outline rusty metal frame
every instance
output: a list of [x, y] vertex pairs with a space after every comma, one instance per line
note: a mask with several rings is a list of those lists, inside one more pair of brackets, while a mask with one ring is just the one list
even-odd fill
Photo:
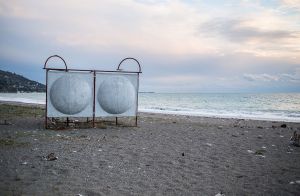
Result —
[[[139, 77], [140, 73], [142, 73], [140, 64], [138, 60], [134, 58], [130, 57], [124, 58], [119, 64], [116, 70], [117, 71], [109, 70], [99, 70], [79, 69], [68, 69], [66, 62], [61, 56], [57, 55], [52, 55], [46, 59], [43, 69], [47, 70], [46, 71], [46, 98], [45, 119], [45, 129], [49, 128], [48, 127], [48, 117], [47, 113], [48, 103], [48, 71], [68, 71], [85, 72], [89, 72], [93, 73], [93, 110], [92, 125], [95, 129], [95, 105], [96, 94], [95, 96], [96, 90], [96, 74], [97, 72], [104, 73], [122, 73], [137, 74], [137, 85], [136, 106], [135, 126], [137, 126], [138, 116], [138, 103], [139, 83]], [[139, 70], [137, 71], [123, 71], [120, 67], [122, 63], [127, 60], [133, 60], [138, 64]], [[54, 57], [58, 58], [62, 60], [65, 66], [65, 69], [59, 68], [48, 68], [47, 65], [48, 61], [52, 58], [54, 58]], [[69, 117], [67, 117], [67, 127], [69, 124]], [[118, 125], [118, 117], [116, 117], [116, 125]], [[88, 119], [87, 122], [88, 124]]]

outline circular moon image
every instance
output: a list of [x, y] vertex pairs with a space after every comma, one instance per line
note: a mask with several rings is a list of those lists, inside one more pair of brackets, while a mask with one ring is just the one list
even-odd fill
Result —
[[135, 97], [136, 92], [134, 87], [130, 81], [125, 77], [119, 76], [114, 76], [104, 80], [99, 87], [97, 97], [99, 103], [103, 109], [105, 111], [110, 114], [121, 114], [125, 112], [129, 109], [135, 104], [136, 100], [136, 95]]
[[92, 93], [92, 91], [88, 83], [82, 78], [78, 75], [66, 75], [57, 79], [52, 85], [50, 91], [50, 97], [52, 105], [60, 112], [64, 114], [68, 114], [71, 115], [76, 114], [84, 110], [89, 103], [91, 99]]

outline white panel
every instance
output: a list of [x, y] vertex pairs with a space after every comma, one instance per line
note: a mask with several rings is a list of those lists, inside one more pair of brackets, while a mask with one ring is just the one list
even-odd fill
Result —
[[137, 112], [137, 106], [138, 76], [137, 74], [117, 73], [96, 73], [95, 101], [95, 116], [98, 117], [113, 116], [117, 117], [122, 116], [136, 116]]
[[67, 71], [69, 72], [61, 71], [53, 71], [48, 71], [47, 100], [47, 117], [93, 117], [93, 73], [81, 72], [75, 72]]

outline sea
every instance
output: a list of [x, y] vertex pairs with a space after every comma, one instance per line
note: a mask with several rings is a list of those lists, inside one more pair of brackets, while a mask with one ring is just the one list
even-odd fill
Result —
[[[266, 120], [275, 121], [300, 122], [300, 93], [139, 93], [139, 101], [138, 110], [142, 112], [161, 113], [165, 114], [184, 115], [196, 116], [213, 117], [245, 119]], [[29, 103], [45, 104], [45, 93], [0, 93], [0, 100], [5, 101], [11, 101]]]

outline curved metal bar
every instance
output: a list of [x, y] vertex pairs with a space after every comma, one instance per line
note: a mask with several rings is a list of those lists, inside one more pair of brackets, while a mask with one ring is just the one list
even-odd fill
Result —
[[133, 60], [138, 64], [139, 68], [139, 69], [138, 73], [142, 73], [140, 64], [137, 59], [130, 57], [128, 57], [124, 59], [119, 63], [117, 70], [119, 71], [120, 69], [121, 71], [120, 67], [122, 63], [126, 60]]
[[[64, 59], [58, 55], [53, 55], [49, 57], [48, 57], [44, 64], [44, 69], [48, 69], [48, 68], [46, 68], [48, 60], [51, 58], [55, 57], [60, 58], [64, 63], [66, 72], [68, 69], [66, 63]], [[49, 68], [49, 70], [50, 69], [52, 68]]]

